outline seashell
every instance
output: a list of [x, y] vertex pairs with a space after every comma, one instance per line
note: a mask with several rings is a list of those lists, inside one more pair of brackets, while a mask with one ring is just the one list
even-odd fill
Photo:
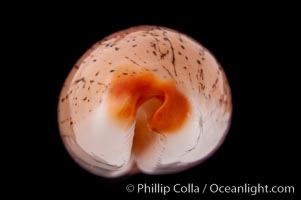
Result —
[[115, 177], [138, 172], [149, 174], [162, 174], [179, 172], [197, 165], [211, 155], [222, 143], [226, 135], [230, 122], [232, 110], [231, 94], [225, 73], [212, 54], [200, 44], [188, 36], [177, 31], [162, 27], [152, 26], [138, 26], [121, 31], [111, 35], [97, 43], [84, 54], [75, 65], [66, 80], [61, 92], [58, 108], [59, 127], [64, 144], [69, 153], [78, 164], [93, 174], [105, 177]]

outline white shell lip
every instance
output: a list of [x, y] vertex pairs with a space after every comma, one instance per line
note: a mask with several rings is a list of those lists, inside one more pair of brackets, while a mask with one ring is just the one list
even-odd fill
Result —
[[[101, 153], [100, 149], [99, 155], [91, 156], [91, 153], [86, 152], [87, 149], [92, 148], [89, 144], [79, 143], [75, 137], [74, 133], [76, 125], [72, 124], [69, 127], [61, 125], [62, 120], [66, 120], [70, 123], [66, 117], [70, 112], [71, 114], [73, 108], [68, 99], [68, 105], [63, 105], [61, 98], [60, 98], [58, 110], [58, 116], [61, 134], [64, 144], [69, 153], [78, 164], [90, 172], [97, 175], [109, 178], [114, 178], [131, 173], [136, 164], [138, 164], [139, 171], [148, 174], [164, 174], [180, 172], [202, 163], [216, 152], [223, 143], [229, 131], [232, 117], [232, 103], [230, 86], [222, 68], [211, 52], [200, 44], [195, 40], [185, 34], [179, 32], [169, 28], [154, 26], [140, 26], [138, 27], [134, 27], [114, 33], [97, 43], [82, 56], [75, 65], [75, 66], [70, 73], [65, 83], [68, 87], [63, 87], [60, 97], [64, 97], [69, 92], [76, 75], [81, 71], [85, 71], [88, 68], [81, 65], [98, 49], [100, 49], [100, 45], [109, 40], [127, 32], [129, 33], [136, 32], [147, 29], [162, 30], [168, 33], [179, 34], [182, 39], [189, 41], [195, 45], [199, 45], [209, 57], [208, 59], [215, 63], [214, 65], [218, 66], [220, 71], [223, 83], [227, 91], [228, 105], [229, 108], [226, 119], [225, 126], [216, 144], [204, 155], [202, 157], [190, 162], [175, 162], [169, 163], [167, 162], [165, 166], [153, 166], [148, 169], [142, 167], [134, 160], [138, 159], [130, 153], [130, 155], [127, 154], [127, 160], [116, 162], [116, 158], [107, 157], [105, 160], [100, 157]], [[132, 146], [132, 139], [134, 132], [133, 130], [128, 130], [132, 133], [123, 140], [127, 142], [127, 145]], [[79, 133], [88, 128], [84, 127]], [[105, 81], [110, 81], [108, 76]], [[67, 112], [62, 115], [62, 111]], [[110, 144], [105, 148], [109, 148]], [[124, 39], [122, 36], [120, 40]], [[134, 129], [134, 123], [132, 128]]]

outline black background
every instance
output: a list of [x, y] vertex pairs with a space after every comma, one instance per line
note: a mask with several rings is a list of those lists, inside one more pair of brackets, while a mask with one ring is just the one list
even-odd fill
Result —
[[[222, 185], [262, 184], [275, 185], [294, 185], [297, 193], [297, 177], [299, 173], [297, 163], [301, 157], [297, 155], [298, 141], [297, 136], [301, 132], [296, 128], [301, 116], [295, 116], [291, 113], [298, 113], [299, 105], [297, 101], [298, 85], [297, 68], [301, 65], [294, 61], [296, 42], [293, 38], [297, 24], [297, 17], [291, 8], [280, 5], [257, 6], [247, 5], [238, 5], [227, 10], [224, 5], [206, 6], [190, 5], [174, 7], [163, 7], [150, 3], [138, 8], [129, 5], [121, 11], [117, 10], [123, 7], [87, 5], [79, 9], [57, 5], [40, 5], [40, 9], [33, 9], [19, 16], [18, 24], [11, 23], [17, 28], [14, 33], [23, 47], [24, 58], [18, 68], [29, 89], [25, 95], [21, 87], [22, 99], [26, 111], [22, 115], [25, 120], [22, 129], [28, 131], [25, 138], [27, 144], [22, 149], [26, 154], [26, 162], [18, 166], [17, 174], [26, 176], [16, 178], [17, 185], [27, 193], [34, 194], [61, 196], [95, 195], [99, 199], [108, 199], [103, 195], [108, 194], [112, 197], [120, 195], [124, 198], [137, 199], [145, 198], [146, 194], [126, 193], [125, 186], [130, 183], [136, 185], [140, 183], [159, 183], [171, 186], [177, 183], [184, 185], [191, 182], [197, 185], [216, 183]], [[233, 98], [233, 116], [230, 131], [223, 145], [212, 157], [202, 164], [187, 171], [171, 175], [151, 176], [142, 174], [110, 180], [94, 176], [79, 167], [68, 155], [61, 141], [57, 124], [57, 103], [61, 87], [70, 70], [79, 57], [96, 42], [112, 33], [136, 25], [157, 25], [169, 27], [190, 35], [205, 46], [214, 54], [225, 70], [231, 86]], [[220, 199], [225, 196], [218, 194], [208, 194], [172, 194], [178, 199]], [[268, 197], [286, 199], [297, 196], [286, 194], [257, 195], [256, 199]], [[251, 197], [250, 195], [228, 195], [226, 197], [241, 199]], [[164, 197], [160, 194], [155, 194], [155, 199], [164, 199], [172, 196]]]

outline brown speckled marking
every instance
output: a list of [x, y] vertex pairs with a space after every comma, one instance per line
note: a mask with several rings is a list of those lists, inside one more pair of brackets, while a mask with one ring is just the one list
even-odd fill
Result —
[[212, 89], [216, 89], [219, 79], [217, 78], [213, 84], [212, 87]]
[[81, 78], [76, 80], [75, 83], [76, 84], [82, 81], [83, 82], [85, 82], [85, 78], [83, 77]]
[[168, 51], [164, 53], [160, 51], [160, 48], [159, 50], [161, 54], [160, 59], [164, 59], [166, 55], [168, 55], [169, 54], [169, 50], [166, 50]]
[[199, 85], [200, 85], [202, 90], [205, 90], [206, 86], [202, 83], [199, 83]]
[[179, 41], [182, 43], [183, 43], [183, 39], [182, 39], [180, 34], [177, 36], [179, 37]]
[[173, 75], [171, 73], [167, 68], [167, 66], [166, 68], [163, 64], [162, 67], [162, 68], [167, 71], [167, 72], [170, 76], [170, 77], [174, 79]]
[[174, 48], [170, 40], [166, 35], [166, 32], [163, 32], [163, 35], [166, 37], [162, 38], [169, 43], [171, 50], [172, 55], [171, 60], [171, 62], [173, 66], [175, 76], [177, 76], [177, 73], [175, 65], [175, 59]]
[[97, 82], [97, 84], [102, 86], [109, 87], [105, 84], [100, 82]]
[[192, 90], [194, 90], [193, 84], [191, 76], [191, 74], [192, 73], [188, 72], [189, 78], [189, 82], [190, 80]]
[[200, 75], [202, 82], [204, 80], [203, 69], [201, 69], [200, 71]]
[[134, 64], [139, 66], [139, 64], [132, 59], [126, 56], [124, 57], [129, 60]]

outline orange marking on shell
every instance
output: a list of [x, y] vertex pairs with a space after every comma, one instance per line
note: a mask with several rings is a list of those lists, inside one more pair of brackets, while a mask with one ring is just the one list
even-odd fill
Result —
[[153, 98], [159, 99], [162, 103], [156, 111], [152, 113], [148, 120], [149, 128], [158, 132], [174, 132], [181, 128], [184, 124], [190, 111], [190, 105], [187, 99], [177, 88], [174, 82], [170, 81], [164, 81], [157, 78], [151, 73], [147, 72], [143, 72], [132, 76], [118, 76], [117, 72], [113, 77], [111, 83], [111, 90], [109, 94], [109, 113], [117, 120], [129, 123], [135, 118], [135, 114], [138, 108], [145, 102]]

